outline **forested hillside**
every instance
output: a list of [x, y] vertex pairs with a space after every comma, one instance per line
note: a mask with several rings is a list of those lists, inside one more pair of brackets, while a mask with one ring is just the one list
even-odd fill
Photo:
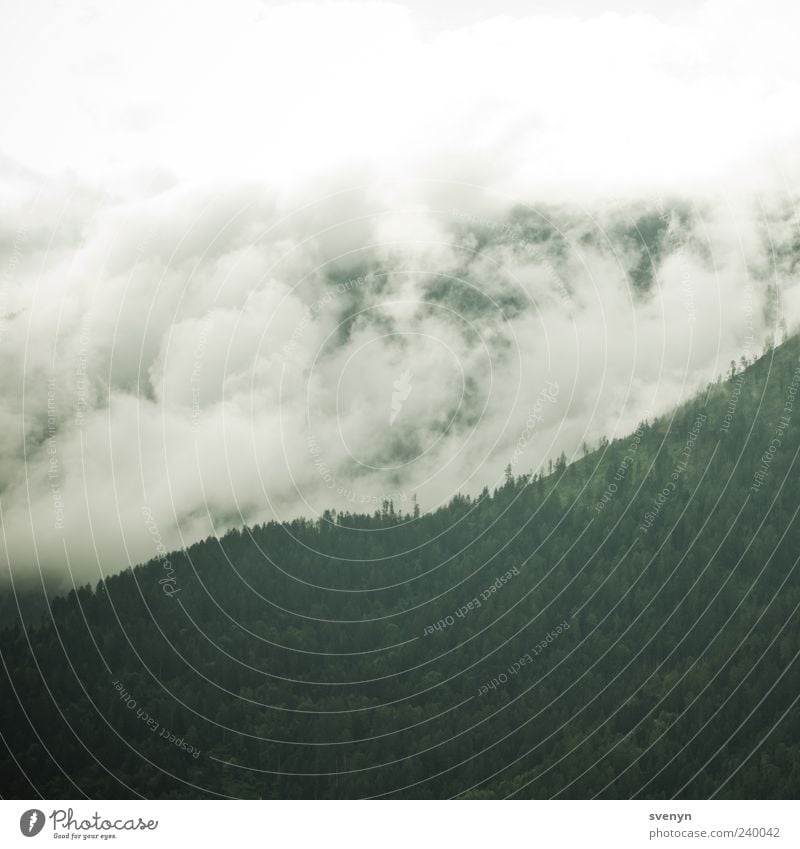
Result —
[[542, 476], [509, 476], [504, 486], [475, 498], [457, 497], [445, 508], [415, 517], [388, 504], [376, 515], [327, 514], [322, 520], [258, 526], [216, 537], [54, 600], [49, 620], [35, 628], [9, 627], [0, 636], [3, 663], [0, 729], [6, 748], [0, 784], [5, 797], [360, 797], [710, 797], [796, 797], [800, 791], [800, 579], [798, 575], [800, 408], [800, 342], [794, 337], [673, 412]]

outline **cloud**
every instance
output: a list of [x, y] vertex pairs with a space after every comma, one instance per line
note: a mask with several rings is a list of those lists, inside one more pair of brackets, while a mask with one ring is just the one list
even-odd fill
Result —
[[[167, 549], [242, 524], [338, 510], [373, 510], [389, 497], [405, 510], [416, 493], [424, 510], [497, 481], [512, 458], [517, 473], [538, 469], [559, 454], [632, 429], [643, 415], [664, 411], [724, 370], [730, 358], [758, 353], [781, 319], [793, 325], [800, 317], [794, 260], [798, 229], [792, 179], [800, 61], [787, 43], [791, 6], [753, 26], [756, 7], [709, 4], [667, 22], [643, 15], [500, 17], [421, 35], [412, 13], [391, 3], [269, 6], [251, 3], [194, 9], [190, 39], [182, 6], [146, 4], [133, 21], [124, 3], [57, 10], [39, 2], [7, 12], [19, 36], [0, 62], [7, 126], [0, 168], [0, 269], [3, 273], [0, 308], [0, 499], [5, 563], [16, 581], [43, 573], [52, 582], [89, 581], [154, 555], [153, 521]], [[13, 87], [4, 65], [20, 63]]]
[[495, 16], [456, 29], [441, 28], [426, 36], [418, 34], [414, 12], [393, 3], [298, 3], [278, 5], [238, 0], [224, 5], [196, 3], [188, 22], [184, 3], [143, 1], [133, 16], [126, 1], [64, 6], [45, 0], [34, 1], [3, 13], [14, 36], [0, 60], [6, 151], [36, 170], [55, 175], [67, 167], [97, 182], [114, 179], [117, 190], [142, 191], [154, 177], [271, 179], [288, 188], [352, 162], [367, 162], [374, 175], [395, 178], [411, 169], [435, 178], [483, 174], [515, 193], [615, 191], [731, 177], [731, 170], [795, 139], [800, 62], [791, 40], [800, 12], [789, 2], [709, 2], [673, 21], [642, 14]]

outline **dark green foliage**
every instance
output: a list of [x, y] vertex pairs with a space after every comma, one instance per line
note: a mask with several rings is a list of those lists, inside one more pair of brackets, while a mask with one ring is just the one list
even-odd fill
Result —
[[508, 475], [501, 488], [474, 498], [458, 495], [447, 507], [415, 519], [391, 504], [373, 516], [346, 514], [243, 529], [148, 564], [53, 601], [51, 622], [34, 628], [11, 627], [2, 633], [2, 789], [5, 797], [236, 796], [257, 797], [472, 796], [705, 798], [796, 797], [800, 788], [798, 512], [800, 508], [800, 409], [786, 410], [799, 364], [800, 344], [795, 337], [666, 417], [642, 424], [634, 435], [607, 443], [569, 466], [562, 456], [549, 477]]

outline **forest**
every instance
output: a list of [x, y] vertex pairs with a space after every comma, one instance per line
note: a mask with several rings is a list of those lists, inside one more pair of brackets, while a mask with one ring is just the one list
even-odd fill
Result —
[[800, 341], [795, 335], [752, 362], [732, 363], [728, 373], [668, 415], [642, 422], [630, 433], [535, 474], [518, 474], [509, 466], [504, 484], [475, 496], [459, 495], [438, 510], [401, 509], [389, 502], [373, 514], [326, 512], [322, 517], [240, 528], [52, 599], [42, 621], [8, 626], [0, 633], [1, 789], [5, 798], [649, 798], [796, 798], [800, 792], [800, 602], [799, 553]]

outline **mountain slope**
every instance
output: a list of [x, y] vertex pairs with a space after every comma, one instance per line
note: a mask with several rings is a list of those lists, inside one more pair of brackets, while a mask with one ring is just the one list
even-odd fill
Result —
[[690, 403], [546, 477], [510, 477], [504, 487], [475, 499], [460, 497], [430, 515], [343, 515], [249, 528], [206, 541], [53, 601], [51, 620], [37, 628], [7, 628], [0, 638], [3, 662], [0, 729], [9, 752], [1, 764], [4, 796], [214, 796], [313, 797], [410, 796], [653, 797], [796, 797], [800, 789], [798, 625], [800, 621], [800, 581], [797, 573], [800, 340], [793, 338], [731, 378], [712, 385]]

